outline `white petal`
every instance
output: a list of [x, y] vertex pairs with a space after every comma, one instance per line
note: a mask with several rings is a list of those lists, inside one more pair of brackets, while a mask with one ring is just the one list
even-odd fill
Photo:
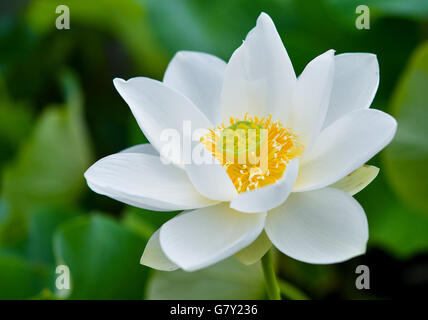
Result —
[[[165, 85], [161, 82], [151, 79], [142, 77], [136, 77], [126, 81], [118, 78], [114, 79], [114, 85], [120, 94], [130, 107], [132, 112], [144, 134], [150, 142], [163, 157], [167, 158], [172, 155], [166, 153], [162, 146], [169, 146], [172, 142], [166, 137], [162, 137], [162, 133], [173, 130], [179, 138], [184, 139], [191, 137], [193, 131], [199, 129], [212, 127], [212, 125], [202, 112], [187, 98], [181, 94]], [[183, 128], [187, 124], [191, 125], [190, 132], [183, 132]], [[180, 152], [180, 156], [187, 157], [186, 153], [178, 146]], [[176, 163], [181, 161], [175, 159], [170, 159]]]
[[373, 109], [366, 109], [352, 112], [339, 119], [330, 126], [323, 130], [315, 142], [313, 148], [302, 159], [294, 191], [305, 191], [312, 190], [324, 187], [334, 183], [360, 167], [388, 144], [392, 139], [396, 131], [397, 124], [394, 118], [387, 114], [381, 111]]
[[159, 154], [157, 150], [149, 143], [144, 143], [146, 144], [141, 144], [133, 146], [132, 146], [121, 151], [119, 152], [124, 153], [142, 153], [152, 155], [159, 156]]
[[247, 247], [241, 250], [235, 254], [239, 261], [246, 265], [250, 265], [255, 263], [261, 259], [271, 247], [272, 245], [271, 241], [267, 236], [265, 232], [263, 231], [254, 242]]
[[379, 168], [372, 166], [368, 165], [364, 165], [352, 172], [340, 180], [333, 184], [329, 186], [346, 192], [352, 196], [362, 190], [373, 181], [379, 172]]
[[299, 77], [297, 81], [296, 90], [293, 99], [293, 105], [289, 119], [285, 122], [286, 126], [292, 128], [293, 133], [297, 134], [301, 143], [306, 146], [306, 152], [310, 148], [311, 142], [319, 133], [322, 127], [327, 111], [333, 82], [334, 68], [334, 50], [330, 50], [317, 57], [310, 62]]
[[324, 125], [326, 127], [347, 113], [360, 109], [365, 109], [369, 108], [378, 88], [379, 80], [379, 67], [376, 55], [367, 53], [346, 53], [335, 56], [335, 70], [332, 93], [328, 110]]
[[226, 68], [222, 92], [222, 120], [227, 121], [231, 116], [242, 118], [247, 111], [251, 115], [263, 116], [270, 111], [275, 119], [282, 120], [291, 106], [291, 99], [296, 79], [294, 71], [290, 60], [273, 22], [267, 14], [262, 13], [257, 20], [257, 26], [250, 31], [244, 42], [233, 54]]
[[141, 153], [118, 153], [106, 157], [98, 161], [89, 168], [85, 173], [85, 177], [89, 186], [93, 191], [134, 206], [147, 209], [165, 211], [190, 209], [208, 206], [216, 203], [204, 197], [198, 193], [189, 180], [185, 172], [172, 165], [166, 165], [161, 162], [160, 157]]
[[248, 191], [240, 194], [230, 202], [230, 207], [241, 212], [253, 213], [271, 210], [272, 209], [282, 204], [287, 198], [293, 189], [297, 176], [299, 168], [299, 164], [298, 159], [292, 159], [288, 165], [284, 173], [282, 178], [275, 183], [252, 191]]
[[226, 258], [234, 254], [247, 246], [255, 240], [263, 229], [266, 213], [252, 214], [251, 215], [235, 211], [229, 208], [226, 202], [215, 206], [195, 210], [189, 213], [178, 216], [170, 220], [161, 227], [160, 236], [160, 241], [163, 251], [170, 260], [186, 271], [192, 271], [206, 267]]
[[194, 157], [192, 162], [185, 165], [186, 172], [190, 180], [198, 191], [203, 195], [208, 198], [219, 201], [229, 201], [233, 199], [237, 196], [237, 191], [223, 166], [199, 143], [197, 148], [203, 152], [205, 157], [209, 159], [207, 163], [205, 162], [198, 163]]
[[319, 190], [301, 193], [293, 193], [284, 205], [269, 212], [266, 220], [265, 231], [274, 245], [285, 254], [293, 258], [304, 262], [318, 264], [338, 263], [349, 259], [365, 252], [368, 238], [368, 226], [365, 214], [358, 202], [345, 192], [334, 188], [327, 188]]
[[159, 237], [160, 229], [152, 235], [147, 244], [144, 250], [143, 254], [141, 258], [140, 263], [149, 267], [155, 269], [163, 271], [173, 271], [179, 268], [178, 266], [168, 259], [161, 249]]
[[166, 85], [180, 92], [192, 101], [207, 117], [214, 125], [218, 125], [221, 121], [220, 108], [220, 96], [226, 64], [224, 61], [212, 55], [200, 52], [180, 51], [173, 58], [169, 64], [165, 73], [163, 81]]

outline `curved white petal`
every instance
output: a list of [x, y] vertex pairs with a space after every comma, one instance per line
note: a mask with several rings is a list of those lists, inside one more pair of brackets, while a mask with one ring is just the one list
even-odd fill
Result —
[[363, 110], [357, 110], [344, 116], [322, 131], [314, 144], [313, 148], [302, 159], [294, 191], [305, 191], [317, 189], [327, 186], [334, 183], [360, 167], [388, 144], [392, 139], [396, 131], [397, 124], [394, 118], [387, 114], [381, 111], [373, 109], [365, 109]]
[[272, 209], [282, 204], [287, 199], [293, 188], [298, 174], [299, 164], [298, 159], [292, 159], [288, 165], [284, 173], [282, 178], [275, 183], [252, 191], [248, 191], [240, 194], [229, 203], [231, 208], [242, 212], [253, 213], [271, 210]]
[[[163, 157], [172, 161], [177, 164], [182, 163], [182, 158], [187, 156], [183, 146], [180, 146], [180, 141], [191, 138], [194, 130], [213, 127], [212, 125], [202, 112], [187, 98], [178, 92], [168, 87], [161, 82], [152, 79], [141, 77], [132, 78], [127, 81], [117, 78], [113, 81], [116, 88], [120, 94], [130, 107], [132, 112], [144, 134], [150, 142]], [[171, 147], [179, 151], [172, 154], [179, 156], [172, 156], [170, 152], [171, 144], [175, 144]], [[190, 124], [190, 129], [188, 133], [184, 128], [189, 128]]]
[[226, 64], [223, 60], [212, 55], [200, 52], [180, 51], [173, 58], [169, 64], [165, 73], [163, 81], [166, 85], [180, 92], [192, 101], [207, 117], [214, 125], [218, 125], [221, 121], [220, 108], [220, 96]]
[[335, 56], [335, 71], [333, 83], [333, 87], [328, 110], [323, 126], [326, 127], [347, 113], [360, 109], [365, 109], [369, 108], [378, 88], [379, 82], [379, 67], [376, 55], [367, 53], [346, 53]]
[[198, 191], [203, 195], [208, 198], [219, 201], [230, 201], [237, 196], [237, 191], [233, 184], [224, 167], [212, 156], [208, 150], [204, 148], [202, 144], [200, 142], [197, 147], [193, 148], [193, 150], [200, 150], [203, 154], [201, 161], [197, 161], [196, 157], [194, 156], [191, 163], [185, 165], [185, 170], [190, 180]]
[[141, 144], [129, 147], [119, 152], [124, 153], [140, 153], [152, 155], [159, 156], [159, 152], [149, 143], [143, 143], [145, 144]]
[[191, 209], [212, 205], [216, 202], [206, 198], [196, 191], [189, 179], [184, 171], [172, 165], [165, 165], [161, 162], [160, 157], [141, 153], [118, 153], [103, 158], [95, 163], [86, 171], [84, 175], [90, 188], [94, 191], [112, 198], [137, 207], [153, 210], [165, 211]]
[[352, 172], [340, 180], [333, 184], [329, 186], [346, 192], [352, 196], [362, 190], [372, 182], [378, 174], [380, 169], [374, 166], [368, 165], [364, 165]]
[[296, 90], [293, 99], [293, 106], [289, 117], [285, 123], [287, 127], [292, 128], [293, 133], [297, 134], [301, 143], [306, 146], [306, 151], [310, 149], [311, 141], [319, 134], [327, 112], [333, 81], [334, 70], [335, 66], [334, 61], [334, 50], [330, 50], [312, 60], [305, 68], [297, 80]]
[[241, 250], [235, 254], [239, 261], [246, 265], [250, 265], [255, 263], [261, 259], [272, 246], [271, 241], [263, 230], [256, 240], [247, 247]]
[[173, 271], [178, 269], [178, 266], [173, 263], [173, 262], [169, 260], [163, 252], [161, 247], [159, 237], [160, 229], [158, 229], [151, 237], [148, 242], [144, 250], [143, 254], [141, 258], [140, 263], [149, 267], [155, 269], [163, 271]]
[[293, 258], [304, 262], [318, 264], [325, 264], [342, 262], [365, 252], [368, 238], [368, 226], [365, 214], [358, 202], [345, 192], [334, 188], [325, 188], [319, 190], [301, 193], [293, 193], [283, 206], [270, 211], [266, 219], [265, 231], [274, 245], [285, 254]]
[[222, 118], [226, 122], [231, 116], [242, 118], [247, 111], [249, 115], [263, 116], [270, 111], [275, 119], [282, 120], [291, 106], [291, 99], [296, 79], [294, 71], [290, 60], [273, 22], [267, 14], [263, 13], [258, 17], [256, 27], [249, 32], [244, 42], [233, 54], [226, 68], [221, 98]]
[[218, 205], [196, 210], [176, 217], [168, 221], [161, 227], [160, 236], [161, 247], [168, 258], [181, 268], [187, 271], [192, 271], [206, 267], [226, 258], [234, 254], [247, 246], [255, 240], [263, 229], [266, 213], [252, 214], [251, 215], [235, 211], [229, 208], [226, 202]]

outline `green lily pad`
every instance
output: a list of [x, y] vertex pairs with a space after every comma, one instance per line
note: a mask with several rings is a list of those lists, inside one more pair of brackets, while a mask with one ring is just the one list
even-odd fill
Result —
[[425, 252], [428, 248], [428, 216], [415, 211], [410, 208], [394, 194], [386, 182], [381, 170], [379, 177], [372, 182], [372, 184], [358, 194], [357, 199], [362, 204], [367, 216], [369, 225], [369, 246], [381, 247], [397, 258], [406, 259], [418, 254]]
[[69, 267], [71, 278], [71, 287], [68, 298], [73, 299], [142, 299], [148, 275], [148, 269], [138, 264], [147, 241], [110, 218], [97, 214], [89, 217], [78, 217], [62, 225], [54, 237], [54, 250], [58, 265], [65, 265]]

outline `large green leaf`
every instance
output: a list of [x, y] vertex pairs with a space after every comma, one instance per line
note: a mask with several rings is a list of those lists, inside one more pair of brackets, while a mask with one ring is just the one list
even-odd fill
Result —
[[22, 218], [31, 210], [37, 207], [56, 206], [71, 206], [85, 189], [83, 174], [91, 162], [91, 153], [82, 115], [82, 98], [75, 78], [69, 73], [64, 73], [63, 80], [67, 102], [66, 106], [50, 107], [43, 112], [37, 122], [33, 133], [22, 147], [16, 160], [4, 171], [2, 179], [2, 191], [4, 200], [7, 204], [10, 211], [7, 221], [0, 230], [0, 234], [3, 240], [19, 234], [26, 224]]
[[70, 219], [77, 217], [81, 213], [76, 211], [68, 209], [49, 209], [42, 209], [34, 210], [29, 216], [28, 231], [28, 235], [24, 245], [26, 258], [30, 261], [50, 265], [55, 265], [55, 260], [53, 250], [53, 236], [58, 227], [63, 223]]
[[65, 264], [70, 268], [71, 278], [71, 299], [142, 299], [148, 274], [148, 270], [139, 263], [146, 241], [136, 234], [109, 218], [99, 215], [93, 215], [89, 217], [79, 217], [64, 224], [58, 231], [54, 239], [54, 249], [58, 264]]
[[381, 170], [379, 176], [364, 190], [357, 195], [358, 200], [363, 206], [368, 217], [369, 229], [369, 245], [374, 246], [381, 247], [397, 257], [405, 259], [424, 252], [428, 249], [428, 216], [416, 212], [408, 207], [399, 199], [394, 194], [387, 184]]
[[49, 270], [43, 266], [35, 264], [31, 264], [21, 258], [13, 256], [0, 255], [0, 299], [26, 299], [38, 294], [47, 286], [49, 275]]
[[393, 188], [406, 204], [417, 210], [428, 214], [428, 127], [427, 123], [428, 115], [428, 109], [427, 105], [428, 97], [428, 42], [416, 50], [412, 57], [408, 66], [400, 81], [392, 100], [392, 111], [398, 122], [398, 129], [397, 134], [394, 140], [385, 152], [385, 163], [389, 180]]
[[[68, 209], [61, 209], [45, 208], [43, 209], [35, 209], [29, 212], [28, 217], [28, 229], [25, 238], [16, 243], [11, 243], [3, 244], [0, 249], [0, 253], [15, 257], [15, 261], [24, 268], [28, 268], [31, 272], [36, 274], [29, 280], [33, 282], [37, 280], [38, 285], [31, 293], [26, 294], [25, 298], [38, 299], [44, 299], [55, 298], [51, 291], [55, 289], [55, 260], [53, 250], [53, 235], [57, 228], [64, 222], [77, 216], [82, 213], [77, 211]], [[19, 284], [21, 280], [13, 277], [20, 277], [19, 273], [12, 272], [7, 281]], [[43, 271], [45, 275], [42, 284], [38, 279], [41, 277], [36, 277], [38, 271]], [[4, 279], [0, 278], [0, 288], [2, 288]], [[33, 293], [37, 287], [38, 291]]]
[[262, 271], [259, 263], [249, 266], [245, 266], [233, 257], [210, 267], [194, 272], [185, 272], [180, 270], [171, 272], [156, 272], [149, 285], [147, 298], [156, 300], [165, 299], [182, 299], [187, 300], [198, 299], [202, 300], [217, 299], [262, 299], [264, 296], [264, 285]]

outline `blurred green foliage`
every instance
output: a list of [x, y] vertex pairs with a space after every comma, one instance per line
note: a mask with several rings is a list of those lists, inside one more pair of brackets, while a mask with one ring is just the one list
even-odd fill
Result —
[[263, 278], [259, 264], [248, 266], [241, 264], [236, 258], [229, 258], [229, 259], [210, 267], [191, 273], [179, 270], [171, 272], [157, 272], [150, 283], [147, 294], [148, 299], [225, 299], [238, 299], [247, 300], [260, 299], [265, 298]]
[[400, 126], [396, 138], [387, 151], [385, 155], [386, 165], [391, 183], [394, 188], [404, 201], [416, 209], [428, 214], [428, 202], [426, 197], [428, 188], [428, 171], [425, 169], [428, 162], [428, 130], [426, 114], [428, 95], [426, 88], [428, 81], [428, 41], [417, 49], [409, 63], [392, 98], [391, 110], [399, 122]]
[[[91, 192], [84, 182], [83, 173], [94, 160], [146, 140], [125, 104], [114, 90], [111, 80], [115, 77], [147, 76], [161, 79], [169, 60], [177, 50], [194, 50], [208, 52], [227, 60], [253, 26], [261, 10], [271, 15], [286, 46], [297, 73], [315, 56], [331, 48], [340, 52], [374, 52], [380, 61], [381, 82], [373, 107], [392, 113], [400, 123], [396, 139], [385, 151], [370, 162], [382, 168], [379, 177], [357, 196], [368, 216], [370, 229], [369, 250], [380, 250], [397, 261], [409, 261], [416, 256], [426, 256], [428, 251], [428, 199], [427, 170], [428, 144], [427, 140], [428, 98], [428, 1], [368, 0], [364, 2], [370, 9], [370, 30], [356, 30], [355, 25], [357, 0], [300, 1], [296, 0], [225, 0], [209, 1], [187, 0], [96, 0], [35, 0], [8, 2], [0, 6], [0, 298], [54, 299], [59, 298], [82, 299], [156, 299], [227, 298], [256, 299], [265, 297], [259, 265], [245, 267], [232, 258], [200, 272], [156, 272], [140, 265], [139, 260], [149, 236], [177, 212], [159, 213], [129, 207]], [[340, 265], [316, 266], [301, 263], [277, 254], [278, 271], [283, 279], [282, 287], [296, 297], [372, 298], [373, 295], [357, 292], [353, 284], [355, 267], [366, 258], [360, 257]], [[66, 263], [71, 269], [72, 290], [65, 294], [55, 289], [55, 266]], [[55, 29], [55, 8], [61, 4], [69, 5], [71, 15], [71, 30]]]

